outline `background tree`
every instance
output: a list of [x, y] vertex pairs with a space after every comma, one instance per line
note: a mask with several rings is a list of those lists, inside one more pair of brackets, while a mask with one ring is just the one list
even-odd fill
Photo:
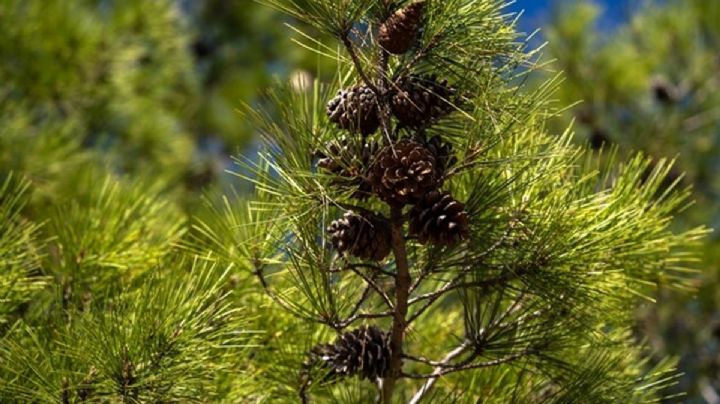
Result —
[[[686, 210], [676, 218], [674, 226], [681, 230], [700, 224], [716, 227], [720, 211], [717, 171], [720, 127], [720, 26], [720, 6], [717, 2], [691, 1], [648, 2], [634, 10], [626, 23], [609, 32], [599, 24], [600, 8], [592, 2], [564, 2], [557, 9], [546, 32], [549, 41], [548, 58], [555, 59], [550, 70], [563, 70], [565, 77], [557, 92], [559, 103], [564, 106], [580, 101], [579, 105], [551, 120], [552, 129], [564, 128], [574, 119], [579, 142], [589, 141], [593, 147], [616, 145], [626, 154], [641, 150], [656, 159], [677, 157], [677, 165], [664, 182], [670, 183], [682, 176], [683, 183], [693, 185], [695, 208]], [[639, 331], [648, 338], [660, 357], [670, 354], [681, 356], [680, 367], [684, 374], [679, 385], [671, 392], [689, 392], [688, 400], [713, 402], [720, 399], [720, 379], [717, 344], [720, 321], [718, 314], [718, 237], [715, 233], [706, 242], [702, 274], [697, 277], [693, 287], [699, 288], [698, 299], [687, 293], [674, 293], [663, 288], [658, 292], [659, 305], [650, 305], [640, 313]]]
[[[239, 284], [232, 269], [202, 262], [177, 248], [187, 232], [191, 212], [201, 213], [200, 188], [209, 187], [228, 159], [208, 138], [231, 139], [220, 143], [236, 149], [247, 143], [247, 135], [217, 134], [201, 117], [207, 88], [201, 63], [193, 51], [195, 31], [190, 23], [196, 14], [176, 1], [29, 1], [1, 0], [0, 5], [0, 147], [0, 367], [0, 402], [154, 401], [196, 401], [245, 396], [253, 392], [243, 387], [253, 374], [240, 371], [250, 352], [244, 349], [263, 321], [279, 321], [271, 315], [257, 316], [254, 304], [246, 311], [246, 284]], [[245, 92], [246, 101], [251, 103], [256, 94]], [[207, 175], [207, 159], [213, 172]]]
[[35, 1], [1, 0], [0, 21], [5, 28], [0, 43], [0, 57], [5, 62], [0, 66], [2, 110], [0, 165], [3, 171], [13, 170], [35, 179], [34, 183], [49, 189], [39, 189], [36, 195], [57, 196], [74, 187], [63, 182], [70, 172], [87, 170], [89, 166], [110, 172], [159, 180], [178, 193], [178, 200], [189, 209], [200, 189], [212, 185], [229, 163], [228, 155], [247, 146], [253, 132], [234, 110], [243, 102], [252, 104], [273, 75], [287, 78], [294, 71], [306, 72], [310, 57], [309, 52], [289, 46], [293, 36], [284, 31], [279, 13], [257, 4], [235, 4], [207, 0], [187, 4], [171, 0], [153, 2], [80, 0], [68, 1]]

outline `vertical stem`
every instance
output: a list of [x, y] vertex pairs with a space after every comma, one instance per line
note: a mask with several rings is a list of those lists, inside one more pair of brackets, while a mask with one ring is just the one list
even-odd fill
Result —
[[395, 384], [401, 373], [404, 337], [406, 326], [406, 318], [408, 310], [408, 299], [411, 280], [407, 258], [406, 243], [403, 232], [404, 219], [402, 213], [402, 207], [395, 206], [391, 208], [392, 236], [392, 244], [396, 267], [395, 283], [396, 295], [395, 309], [390, 339], [391, 354], [390, 363], [390, 372], [383, 382], [383, 403], [391, 403]]
[[[404, 229], [403, 206], [391, 206], [391, 233], [392, 247], [396, 265], [395, 284], [395, 306], [390, 341], [391, 353], [389, 375], [382, 380], [381, 394], [383, 403], [391, 404], [396, 381], [402, 373], [402, 361], [405, 329], [407, 324], [406, 319], [408, 308], [409, 291], [411, 284], [411, 280], [408, 265]], [[390, 86], [388, 75], [390, 56], [388, 52], [380, 48], [380, 61], [377, 72], [380, 91], [379, 110], [384, 138], [388, 144], [392, 144], [390, 108]], [[389, 0], [384, 0], [384, 13], [386, 17], [390, 15], [391, 9], [391, 4]]]
[[389, 81], [387, 76], [388, 72], [389, 59], [389, 55], [386, 50], [381, 50], [381, 59], [378, 71], [380, 87], [379, 113], [384, 137], [388, 142], [392, 142], [391, 123], [391, 116], [390, 107], [391, 101], [390, 90], [391, 90]]

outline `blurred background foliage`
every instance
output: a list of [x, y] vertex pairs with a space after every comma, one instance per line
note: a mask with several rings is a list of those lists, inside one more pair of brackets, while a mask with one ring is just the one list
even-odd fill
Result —
[[237, 185], [224, 172], [230, 165], [230, 157], [252, 146], [253, 133], [237, 110], [245, 104], [256, 105], [263, 90], [275, 79], [293, 78], [300, 86], [310, 71], [334, 74], [333, 61], [327, 62], [293, 44], [293, 36], [284, 24], [294, 22], [274, 11], [250, 1], [100, 0], [0, 0], [0, 402], [78, 402], [93, 397], [113, 402], [130, 398], [136, 402], [162, 400], [179, 401], [233, 397], [235, 401], [269, 395], [265, 383], [251, 381], [254, 366], [267, 359], [244, 348], [277, 339], [277, 331], [289, 327], [287, 319], [268, 310], [265, 298], [240, 277], [242, 270], [198, 261], [179, 248], [191, 225], [190, 217], [207, 215], [209, 203], [202, 202], [203, 191], [213, 195]]
[[[720, 224], [720, 78], [720, 2], [700, 0], [627, 3], [627, 21], [610, 30], [602, 24], [603, 6], [593, 1], [557, 2], [543, 35], [549, 41], [545, 54], [551, 62], [548, 71], [562, 71], [565, 79], [557, 94], [558, 107], [577, 104], [550, 122], [554, 131], [559, 132], [573, 122], [578, 142], [586, 142], [596, 150], [616, 144], [625, 152], [641, 151], [656, 159], [677, 158], [677, 164], [666, 180], [668, 184], [677, 180], [693, 187], [695, 204], [676, 219], [676, 226], [680, 229], [703, 223], [716, 230]], [[659, 355], [676, 355], [681, 358], [680, 367], [684, 374], [675, 392], [688, 391], [686, 402], [720, 402], [720, 236], [716, 233], [708, 238], [705, 249], [704, 270], [697, 278], [698, 297], [661, 290], [658, 297], [659, 306], [650, 306], [639, 313], [638, 334], [648, 339]]]
[[0, 79], [1, 127], [0, 146], [0, 170], [22, 172], [40, 186], [41, 196], [53, 198], [65, 193], [73, 173], [82, 172], [90, 166], [118, 175], [149, 175], [171, 190], [190, 189], [191, 195], [180, 195], [181, 201], [214, 182], [227, 166], [229, 156], [248, 146], [252, 139], [252, 130], [237, 110], [245, 103], [252, 105], [275, 78], [294, 77], [299, 83], [309, 75], [307, 71], [333, 73], [333, 63], [321, 60], [313, 53], [294, 45], [292, 32], [283, 24], [293, 22], [273, 10], [250, 1], [228, 1], [58, 0], [39, 1], [1, 0], [0, 5]]
[[[312, 78], [336, 75], [335, 63], [295, 44], [299, 37], [284, 24], [302, 24], [252, 1], [202, 0], [0, 0], [0, 175], [14, 174], [12, 181], [0, 182], [1, 195], [28, 195], [27, 203], [0, 199], [8, 209], [0, 214], [13, 229], [23, 229], [23, 238], [7, 245], [23, 252], [24, 262], [0, 262], [33, 279], [12, 290], [25, 304], [0, 307], [0, 337], [6, 334], [13, 318], [62, 323], [68, 319], [45, 303], [57, 298], [65, 306], [92, 311], [60, 339], [92, 333], [92, 326], [109, 320], [91, 309], [111, 297], [112, 284], [142, 284], [149, 274], [173, 267], [189, 274], [196, 265], [178, 259], [176, 248], [187, 235], [191, 216], [212, 216], [200, 197], [204, 191], [214, 201], [214, 190], [233, 188], [235, 179], [222, 173], [230, 164], [229, 156], [253, 149], [253, 132], [238, 109], [244, 104], [258, 105], [263, 90], [276, 78], [302, 85]], [[557, 108], [575, 105], [551, 120], [551, 129], [559, 134], [573, 122], [577, 141], [598, 149], [615, 145], [628, 154], [640, 150], [655, 158], [678, 158], [677, 168], [668, 177], [694, 187], [696, 203], [677, 220], [678, 230], [704, 223], [715, 229], [720, 225], [720, 42], [720, 2], [704, 0], [627, 1], [627, 18], [610, 29], [602, 22], [602, 6], [589, 1], [557, 1], [539, 37], [550, 42], [544, 52], [549, 63], [536, 82], [562, 71], [565, 79], [557, 91]], [[681, 381], [674, 392], [688, 391], [687, 402], [720, 402], [720, 235], [708, 238], [703, 273], [697, 276], [698, 297], [661, 290], [658, 309], [650, 306], [638, 314], [638, 336], [649, 340], [660, 358], [665, 354], [680, 355]], [[250, 290], [236, 273], [224, 280], [253, 317], [268, 302]], [[272, 343], [292, 326], [278, 313], [250, 325], [268, 330], [259, 343]], [[44, 367], [49, 358], [25, 358], [25, 340], [4, 354]], [[217, 390], [232, 389], [250, 381], [235, 378], [219, 380]], [[118, 311], [143, 311], [168, 316], [151, 308], [118, 306]], [[54, 380], [46, 388], [62, 390], [65, 380]], [[49, 335], [32, 343], [52, 344]], [[317, 33], [316, 40], [335, 46]], [[210, 299], [215, 286], [201, 297]], [[115, 368], [126, 366], [120, 357]]]

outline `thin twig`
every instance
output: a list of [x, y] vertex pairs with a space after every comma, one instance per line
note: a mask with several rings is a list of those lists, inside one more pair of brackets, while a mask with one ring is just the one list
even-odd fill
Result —
[[466, 365], [442, 368], [438, 371], [425, 375], [404, 373], [402, 377], [417, 379], [431, 379], [440, 377], [445, 375], [462, 371], [495, 366], [507, 363], [531, 354], [536, 351], [533, 349], [529, 349], [501, 358], [489, 361], [476, 363], [466, 364]]
[[409, 317], [407, 322], [410, 323], [414, 322], [417, 318], [421, 316], [440, 296], [441, 295], [437, 295], [426, 302], [427, 303], [415, 312]]
[[[377, 216], [379, 215], [375, 212], [366, 208], [349, 203], [332, 200], [328, 202], [346, 211], [353, 211]], [[320, 202], [323, 203], [325, 198], [321, 198]]]
[[442, 36], [438, 33], [419, 51], [416, 54], [410, 62], [403, 66], [403, 71], [411, 71], [414, 66], [421, 60], [426, 57], [429, 53], [439, 42]]
[[361, 62], [356, 52], [354, 47], [347, 34], [342, 36], [342, 41], [346, 49], [350, 55], [352, 60], [359, 75], [362, 79], [366, 86], [372, 90], [378, 98], [382, 96], [380, 91], [370, 79], [365, 72]]
[[310, 321], [319, 322], [323, 322], [322, 320], [299, 314], [297, 310], [292, 307], [288, 304], [281, 298], [275, 293], [270, 288], [261, 269], [256, 269], [254, 272], [259, 279], [263, 288], [267, 294], [273, 301], [279, 305], [284, 309], [300, 317]]
[[465, 341], [465, 342], [450, 352], [439, 362], [434, 362], [436, 367], [433, 373], [434, 376], [431, 376], [409, 402], [411, 404], [418, 404], [423, 398], [433, 387], [441, 375], [441, 372], [449, 366], [451, 361], [463, 354], [470, 345], [470, 341]]
[[358, 313], [358, 312], [363, 305], [366, 301], [373, 289], [370, 285], [366, 285], [366, 286], [360, 298], [356, 303], [350, 313], [350, 316], [353, 316]]
[[486, 288], [506, 282], [513, 278], [512, 276], [504, 275], [481, 281], [461, 282], [463, 277], [463, 276], [458, 277], [438, 290], [414, 297], [407, 302], [411, 305], [419, 302], [425, 300], [437, 298], [446, 293], [457, 289], [474, 287], [479, 288]]
[[353, 267], [349, 267], [349, 269], [360, 277], [381, 296], [384, 301], [390, 310], [393, 310], [394, 306], [393, 302], [389, 297], [380, 287], [380, 286], [375, 283], [374, 280], [369, 277], [361, 271]]
[[352, 264], [348, 264], [344, 267], [347, 269], [354, 268], [367, 268], [380, 274], [386, 275], [389, 276], [393, 276], [396, 274], [394, 273], [389, 271], [377, 265], [366, 263], [354, 263]]
[[520, 275], [525, 271], [517, 271], [501, 276], [483, 281], [476, 282], [458, 283], [463, 277], [458, 277], [439, 290], [422, 295], [409, 300], [408, 304], [411, 305], [422, 301], [426, 301], [426, 303], [409, 317], [408, 324], [414, 321], [420, 316], [438, 299], [450, 291], [460, 288], [473, 287], [484, 288], [488, 288], [494, 285], [504, 283]]
[[422, 357], [413, 356], [404, 354], [403, 357], [405, 359], [416, 362], [425, 364], [429, 366], [445, 368], [455, 366], [445, 361], [447, 357], [440, 361], [435, 361]]
[[377, 313], [357, 313], [350, 317], [344, 320], [337, 322], [333, 324], [328, 324], [333, 328], [341, 330], [347, 327], [356, 321], [363, 319], [374, 319], [379, 318], [390, 317], [393, 315], [393, 311], [388, 311]]
[[464, 157], [463, 162], [455, 165], [449, 170], [447, 172], [444, 177], [446, 179], [451, 177], [461, 172], [461, 171], [469, 169], [477, 165], [481, 164], [483, 163], [474, 159], [483, 151], [482, 147], [474, 150], [470, 153]]
[[378, 73], [381, 86], [381, 93], [379, 97], [379, 112], [384, 138], [389, 142], [387, 143], [393, 145], [394, 136], [392, 135], [391, 112], [391, 96], [390, 81], [387, 75], [390, 54], [382, 48], [380, 56], [380, 64], [378, 69]]
[[[490, 246], [481, 253], [473, 257], [473, 262], [479, 262], [479, 260], [488, 256], [503, 244], [506, 242], [511, 232], [515, 228], [515, 224], [519, 221], [516, 217], [513, 217], [510, 222], [510, 224], [500, 237]], [[427, 277], [429, 275], [433, 272], [430, 270], [428, 265], [420, 274], [416, 279], [410, 289], [411, 293], [415, 291]]]
[[413, 283], [410, 288], [410, 293], [413, 293], [421, 284], [425, 279], [426, 277], [432, 273], [432, 268], [433, 264], [430, 262], [428, 262]]
[[525, 294], [523, 291], [517, 298], [514, 303], [504, 311], [493, 323], [488, 326], [488, 329], [495, 329], [495, 327], [499, 327], [500, 330], [504, 329], [504, 324], [505, 319], [512, 315], [522, 308], [521, 304], [524, 298]]

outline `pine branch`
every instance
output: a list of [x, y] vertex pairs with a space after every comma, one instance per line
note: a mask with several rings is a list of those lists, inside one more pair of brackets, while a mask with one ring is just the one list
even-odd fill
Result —
[[456, 278], [441, 288], [431, 292], [421, 295], [409, 299], [408, 304], [412, 305], [425, 300], [430, 300], [434, 301], [449, 292], [459, 289], [470, 289], [472, 288], [487, 289], [494, 286], [502, 285], [512, 279], [520, 276], [520, 274], [514, 275], [507, 275], [481, 281], [463, 282], [464, 276], [462, 275]]
[[297, 309], [297, 308], [287, 303], [287, 301], [275, 293], [270, 287], [265, 277], [262, 269], [256, 269], [253, 273], [257, 276], [265, 292], [274, 302], [287, 311], [303, 319], [308, 321], [319, 322], [323, 322], [323, 320], [314, 318], [301, 314]]
[[368, 319], [376, 319], [380, 318], [393, 317], [394, 311], [388, 311], [377, 313], [358, 313], [354, 314], [346, 319], [336, 323], [330, 323], [331, 327], [341, 330], [346, 328], [354, 323], [359, 320]]
[[394, 310], [394, 304], [390, 298], [385, 292], [372, 278], [367, 276], [361, 271], [357, 269], [353, 266], [351, 266], [347, 268], [349, 269], [364, 280], [367, 285], [373, 289], [383, 300], [390, 310]]
[[356, 70], [358, 74], [362, 79], [366, 86], [368, 86], [376, 95], [379, 99], [382, 95], [381, 92], [366, 73], [360, 60], [357, 54], [354, 46], [348, 36], [348, 34], [344, 34], [342, 37], [342, 41], [347, 51], [350, 55], [353, 62]]
[[[536, 349], [530, 349], [490, 361], [466, 364], [457, 366], [443, 366], [431, 374], [411, 374], [405, 373], [401, 376], [408, 378], [417, 379], [427, 379], [432, 380], [453, 373], [470, 370], [497, 366], [511, 362], [535, 353]], [[431, 388], [434, 382], [429, 387]]]
[[408, 305], [412, 305], [425, 301], [425, 304], [415, 311], [408, 319], [408, 323], [412, 323], [416, 320], [440, 298], [447, 293], [455, 290], [477, 288], [485, 290], [495, 286], [501, 286], [512, 280], [520, 277], [530, 269], [527, 267], [516, 271], [508, 271], [503, 275], [494, 278], [483, 280], [468, 282], [463, 282], [464, 275], [459, 276], [439, 289], [410, 299], [409, 298]]
[[419, 391], [415, 394], [409, 402], [411, 404], [418, 404], [432, 389], [439, 378], [442, 376], [441, 372], [452, 365], [449, 364], [456, 358], [464, 353], [471, 345], [467, 341], [462, 344], [447, 354], [440, 362], [427, 361], [423, 362], [436, 367], [433, 373], [423, 385]]
[[353, 263], [351, 264], [347, 264], [344, 268], [350, 269], [351, 268], [367, 268], [373, 271], [386, 276], [394, 277], [395, 273], [387, 270], [381, 266], [367, 263]]

